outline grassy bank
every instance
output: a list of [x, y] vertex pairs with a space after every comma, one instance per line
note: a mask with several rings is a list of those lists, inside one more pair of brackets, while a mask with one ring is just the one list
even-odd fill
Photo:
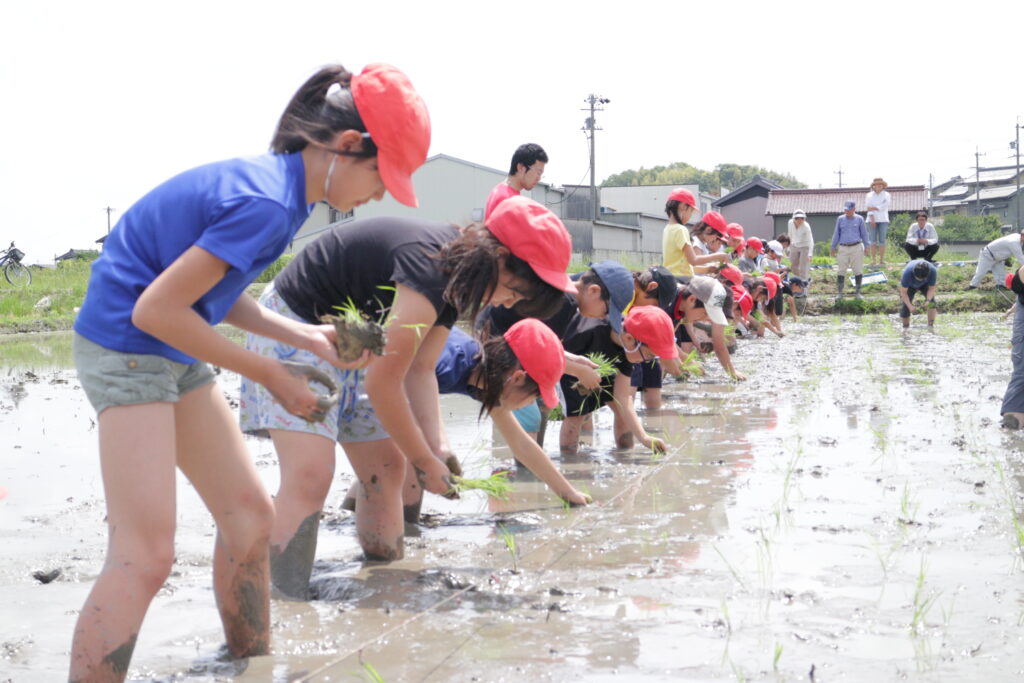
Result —
[[[82, 304], [88, 282], [90, 262], [72, 261], [53, 269], [33, 269], [33, 283], [26, 288], [16, 288], [4, 282], [0, 286], [0, 334], [71, 329], [77, 308]], [[850, 297], [835, 303], [836, 285], [835, 270], [824, 268], [812, 270], [811, 275], [813, 281], [807, 309], [807, 314], [829, 314], [835, 312], [858, 314], [891, 314], [899, 308], [898, 291], [900, 278], [904, 263], [895, 263], [881, 269], [886, 275], [888, 282], [864, 286], [861, 300]], [[942, 312], [1004, 311], [1009, 307], [1011, 298], [995, 290], [991, 278], [979, 290], [969, 291], [965, 289], [974, 271], [974, 266], [941, 266], [938, 279], [940, 307]], [[261, 274], [258, 283], [269, 282], [291, 258], [285, 256]], [[263, 285], [256, 284], [249, 291], [258, 293]], [[852, 287], [847, 285], [846, 294], [852, 294]], [[866, 268], [866, 273], [876, 269]]]

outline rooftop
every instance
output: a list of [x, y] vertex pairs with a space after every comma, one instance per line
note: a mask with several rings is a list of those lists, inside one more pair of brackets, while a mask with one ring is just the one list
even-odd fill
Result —
[[[798, 209], [810, 214], [826, 214], [837, 215], [842, 212], [844, 201], [851, 200], [856, 201], [856, 211], [861, 212], [866, 211], [865, 199], [870, 188], [864, 187], [815, 189], [776, 189], [769, 192], [766, 215], [790, 215]], [[924, 186], [891, 186], [886, 189], [891, 195], [890, 212], [914, 212], [927, 206], [927, 192]]]

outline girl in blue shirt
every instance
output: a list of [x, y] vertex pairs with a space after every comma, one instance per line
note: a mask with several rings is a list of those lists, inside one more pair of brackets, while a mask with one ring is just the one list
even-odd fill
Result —
[[158, 186], [128, 210], [108, 237], [102, 256], [95, 262], [85, 300], [75, 324], [74, 354], [81, 384], [98, 414], [101, 465], [107, 502], [109, 541], [106, 561], [79, 615], [71, 651], [70, 681], [119, 681], [125, 678], [145, 612], [171, 570], [175, 554], [175, 467], [181, 468], [212, 513], [217, 529], [213, 561], [214, 590], [231, 656], [265, 655], [269, 649], [268, 539], [273, 517], [272, 503], [259, 480], [235, 419], [207, 364], [225, 367], [266, 386], [293, 415], [316, 417], [319, 402], [303, 378], [291, 374], [286, 366], [230, 342], [212, 327], [223, 321], [310, 351], [341, 368], [330, 327], [295, 322], [261, 308], [243, 289], [284, 251], [315, 203], [323, 200], [344, 212], [390, 191], [400, 202], [416, 205], [409, 176], [425, 160], [431, 130], [425, 106], [401, 71], [379, 63], [354, 76], [339, 65], [321, 69], [295, 93], [280, 121], [268, 155], [223, 161], [187, 171]]

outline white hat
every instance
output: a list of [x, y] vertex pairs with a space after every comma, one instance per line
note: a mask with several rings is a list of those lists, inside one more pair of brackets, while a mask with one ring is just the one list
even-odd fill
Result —
[[776, 240], [771, 240], [766, 243], [767, 248], [771, 249], [775, 254], [780, 255], [784, 254], [784, 249], [780, 242]]
[[792, 217], [793, 219], [798, 218], [806, 218], [806, 213], [802, 210], [797, 210], [793, 212]]

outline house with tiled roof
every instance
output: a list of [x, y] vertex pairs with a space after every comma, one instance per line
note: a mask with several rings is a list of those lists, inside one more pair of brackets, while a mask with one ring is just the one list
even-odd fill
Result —
[[[836, 219], [843, 211], [844, 203], [848, 200], [856, 201], [856, 211], [862, 216], [866, 215], [866, 197], [870, 187], [853, 187], [847, 188], [813, 189], [774, 189], [769, 194], [765, 212], [773, 221], [773, 236], [788, 232], [788, 222], [794, 211], [800, 210], [804, 211], [811, 226], [815, 242], [830, 241], [834, 231]], [[891, 186], [886, 189], [891, 195], [890, 217], [902, 213], [911, 214], [928, 207], [928, 194], [925, 185], [909, 186]]]

